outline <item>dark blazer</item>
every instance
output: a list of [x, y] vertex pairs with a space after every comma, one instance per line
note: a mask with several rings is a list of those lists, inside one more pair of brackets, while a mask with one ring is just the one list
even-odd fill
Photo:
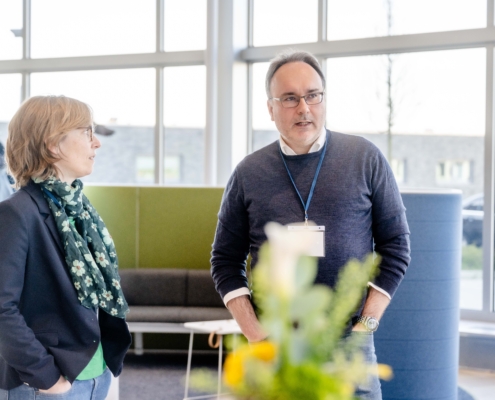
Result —
[[8, 390], [25, 383], [36, 388], [47, 389], [54, 385], [62, 374], [72, 383], [90, 361], [101, 340], [105, 362], [116, 377], [121, 373], [124, 356], [132, 341], [125, 320], [111, 316], [102, 310], [97, 317], [95, 309], [86, 309], [79, 301], [65, 262], [61, 240], [53, 217], [39, 186], [31, 182], [0, 204], [0, 388]]

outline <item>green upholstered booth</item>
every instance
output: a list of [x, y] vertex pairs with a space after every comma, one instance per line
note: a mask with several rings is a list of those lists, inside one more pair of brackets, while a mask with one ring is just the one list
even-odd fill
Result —
[[218, 212], [224, 188], [186, 187], [142, 187], [120, 186], [92, 186], [86, 185], [83, 191], [103, 218], [115, 242], [118, 254], [120, 268], [164, 268], [209, 269], [210, 253], [215, 231]]
[[[118, 255], [120, 268], [168, 268], [191, 269], [209, 269], [210, 252], [215, 232], [218, 212], [224, 188], [186, 187], [143, 187], [121, 186], [97, 186], [85, 185], [84, 192], [103, 218], [114, 240]], [[170, 334], [146, 333], [144, 337], [144, 349], [188, 349], [188, 336], [181, 334]], [[200, 335], [195, 342], [195, 348], [203, 350], [208, 349], [207, 335]]]

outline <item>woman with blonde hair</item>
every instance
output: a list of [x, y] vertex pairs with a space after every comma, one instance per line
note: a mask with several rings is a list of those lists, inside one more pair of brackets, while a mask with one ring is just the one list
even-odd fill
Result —
[[105, 400], [110, 385], [111, 375], [118, 376], [122, 369], [123, 359], [132, 341], [124, 318], [128, 308], [120, 286], [117, 257], [112, 239], [102, 220], [82, 191], [83, 185], [79, 179], [92, 172], [97, 149], [102, 145], [94, 133], [91, 108], [84, 103], [64, 96], [41, 96], [31, 98], [23, 103], [9, 124], [6, 148], [6, 159], [10, 174], [14, 177], [18, 191], [0, 204], [0, 399], [49, 399]]

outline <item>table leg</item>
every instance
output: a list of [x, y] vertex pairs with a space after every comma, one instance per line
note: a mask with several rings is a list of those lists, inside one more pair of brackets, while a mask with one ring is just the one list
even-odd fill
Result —
[[190, 334], [189, 348], [188, 355], [187, 368], [185, 386], [185, 390], [184, 399], [187, 399], [188, 397], [189, 382], [191, 366], [192, 352], [193, 348], [193, 344], [194, 332], [191, 331]]
[[217, 399], [220, 399], [221, 390], [222, 374], [222, 366], [223, 346], [223, 335], [219, 335], [219, 355], [218, 374], [218, 384], [217, 395]]
[[136, 355], [143, 355], [144, 352], [143, 347], [143, 333], [141, 332], [134, 332], [134, 351]]

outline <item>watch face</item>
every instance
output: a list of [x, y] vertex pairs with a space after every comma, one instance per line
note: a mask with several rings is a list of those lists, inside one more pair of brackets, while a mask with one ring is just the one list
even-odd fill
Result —
[[378, 321], [376, 319], [372, 318], [370, 318], [367, 322], [367, 326], [370, 331], [375, 331], [377, 329], [378, 325]]

